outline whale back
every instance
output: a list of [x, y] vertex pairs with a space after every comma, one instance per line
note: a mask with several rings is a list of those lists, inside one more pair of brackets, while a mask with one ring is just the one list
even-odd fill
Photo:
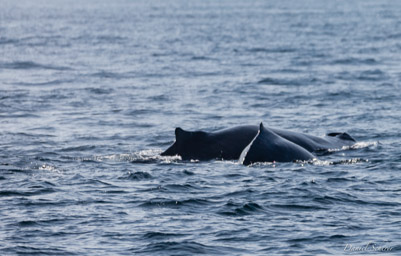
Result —
[[179, 127], [175, 129], [175, 135], [176, 139], [173, 145], [161, 154], [163, 156], [168, 156], [179, 155], [184, 160], [209, 160], [214, 159], [237, 160], [243, 150], [255, 136], [258, 130], [258, 126], [239, 126], [231, 128], [224, 129], [213, 132], [195, 131], [186, 131]]
[[245, 148], [240, 157], [239, 162], [245, 165], [248, 165], [259, 162], [290, 162], [298, 160], [310, 160], [314, 158], [312, 154], [304, 148], [278, 135], [271, 130], [264, 127], [261, 122], [258, 133], [249, 145]]
[[[238, 126], [213, 132], [197, 131], [187, 131], [179, 127], [175, 128], [175, 142], [166, 150], [160, 155], [165, 156], [170, 156], [179, 155], [184, 160], [209, 160], [213, 159], [234, 160], [243, 159], [239, 162], [243, 162], [246, 159], [251, 159], [251, 156], [256, 157], [257, 154], [263, 154], [259, 158], [263, 161], [284, 161], [303, 160], [312, 156], [311, 154], [305, 154], [305, 150], [309, 152], [319, 152], [337, 148], [354, 145], [355, 141], [348, 133], [330, 133], [323, 137], [318, 137], [302, 133], [264, 127], [262, 123], [260, 126], [252, 125], [248, 125]], [[250, 151], [251, 145], [254, 153], [247, 156], [246, 152]], [[271, 158], [267, 158], [266, 152], [270, 152]], [[259, 153], [255, 153], [257, 146], [260, 147]], [[278, 148], [271, 148], [274, 146]]]
[[209, 160], [215, 157], [212, 157], [217, 154], [214, 149], [214, 143], [210, 139], [209, 133], [202, 131], [187, 131], [179, 127], [175, 128], [175, 136], [176, 138], [174, 144], [171, 146], [164, 152], [161, 155], [165, 156], [180, 155], [182, 160]]

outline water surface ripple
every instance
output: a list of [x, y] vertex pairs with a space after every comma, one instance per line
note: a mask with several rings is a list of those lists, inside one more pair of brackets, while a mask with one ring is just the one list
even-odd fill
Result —
[[[7, 255], [313, 255], [362, 255], [369, 254], [400, 255], [401, 192], [400, 185], [401, 155], [400, 151], [401, 89], [401, 5], [399, 1], [195, 1], [128, 1], [16, 1], [6, 0], [1, 3], [0, 18], [0, 255]], [[262, 120], [266, 126], [320, 135], [330, 132], [347, 131], [359, 141], [354, 147], [320, 154], [314, 163], [258, 164], [246, 167], [231, 161], [185, 162], [176, 157], [160, 157], [159, 153], [174, 141], [174, 128], [214, 130], [244, 124], [258, 125]], [[386, 248], [390, 251], [372, 251], [373, 245]], [[370, 251], [349, 251], [368, 246]]]

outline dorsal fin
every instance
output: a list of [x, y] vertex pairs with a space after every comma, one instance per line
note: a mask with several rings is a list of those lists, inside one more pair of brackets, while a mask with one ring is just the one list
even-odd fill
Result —
[[260, 123], [259, 130], [257, 134], [254, 138], [243, 151], [239, 159], [239, 162], [245, 165], [249, 165], [253, 163], [260, 162], [290, 162], [298, 160], [304, 161], [313, 159], [314, 157], [311, 153], [304, 148], [280, 136], [270, 129], [263, 126], [263, 123]]
[[263, 123], [261, 122], [259, 126], [259, 129], [257, 133], [250, 143], [245, 147], [241, 153], [239, 158], [238, 160], [240, 164], [244, 164], [244, 161], [248, 153], [248, 152], [254, 141], [264, 129]]
[[186, 131], [179, 127], [178, 126], [175, 130], [176, 140], [177, 141], [182, 139], [186, 137], [191, 133], [187, 131]]
[[337, 137], [341, 139], [346, 140], [356, 141], [352, 136], [345, 132], [334, 132], [332, 133], [328, 133], [327, 136], [333, 137]]

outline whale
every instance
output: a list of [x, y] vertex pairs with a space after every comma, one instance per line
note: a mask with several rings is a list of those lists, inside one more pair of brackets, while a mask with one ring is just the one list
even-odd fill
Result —
[[301, 146], [282, 137], [277, 134], [272, 130], [263, 126], [263, 123], [260, 123], [259, 129], [257, 134], [247, 147], [242, 152], [239, 159], [239, 163], [244, 165], [248, 165], [260, 162], [285, 162], [304, 161], [308, 161], [314, 159], [314, 155], [310, 152]]
[[[160, 154], [163, 156], [180, 156], [182, 160], [210, 160], [214, 159], [227, 160], [238, 160], [244, 150], [256, 136], [260, 129], [260, 125], [243, 125], [210, 132], [198, 130], [199, 131], [187, 131], [179, 127], [175, 128], [175, 142], [163, 152]], [[267, 128], [279, 136], [300, 146], [310, 152], [324, 152], [333, 149], [340, 149], [345, 146], [350, 146], [356, 143], [355, 139], [351, 137], [348, 133], [342, 132], [332, 132], [323, 137], [319, 137], [302, 133], [274, 128]]]
[[166, 150], [160, 155], [165, 156], [173, 156], [177, 155], [181, 157], [182, 160], [209, 160], [213, 159], [230, 160], [237, 160], [246, 146], [250, 143], [257, 133], [257, 126], [238, 126], [231, 128], [225, 129], [214, 132], [194, 131], [186, 131], [179, 127], [175, 128], [175, 142]]

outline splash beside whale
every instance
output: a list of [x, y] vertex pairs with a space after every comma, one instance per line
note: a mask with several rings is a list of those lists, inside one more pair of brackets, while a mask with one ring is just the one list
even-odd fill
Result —
[[215, 132], [195, 131], [186, 131], [179, 127], [175, 129], [176, 141], [160, 155], [165, 156], [170, 156], [179, 155], [182, 160], [210, 160], [214, 159], [229, 160], [237, 160], [246, 165], [257, 162], [289, 162], [299, 160], [309, 160], [315, 157], [312, 153], [350, 146], [356, 143], [355, 139], [346, 133], [330, 133], [323, 137], [319, 137], [306, 134], [278, 129], [266, 128], [261, 122], [260, 126], [250, 125], [239, 126], [221, 130]]

